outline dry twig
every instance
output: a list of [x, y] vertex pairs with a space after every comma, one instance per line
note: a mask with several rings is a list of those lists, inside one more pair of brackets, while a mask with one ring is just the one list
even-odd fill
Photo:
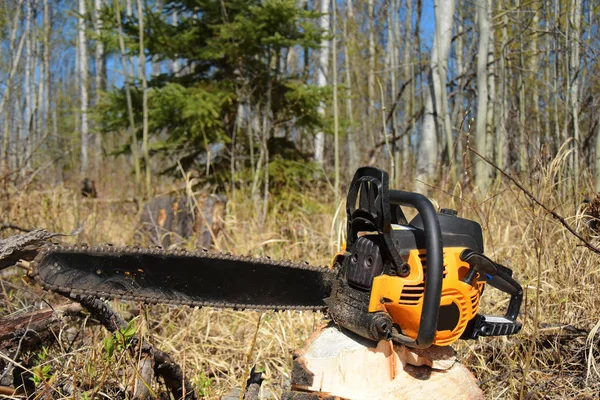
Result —
[[575, 229], [568, 224], [564, 218], [539, 200], [530, 192], [526, 189], [514, 178], [495, 164], [495, 163], [485, 156], [481, 154], [471, 147], [467, 148], [487, 163], [516, 185], [524, 194], [554, 218], [573, 235], [582, 242], [585, 247], [597, 254], [600, 254], [600, 250], [585, 238], [575, 231]]

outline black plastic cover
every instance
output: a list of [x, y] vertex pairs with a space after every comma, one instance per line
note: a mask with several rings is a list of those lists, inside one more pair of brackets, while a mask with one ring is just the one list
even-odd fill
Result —
[[[474, 221], [456, 216], [451, 215], [444, 213], [438, 213], [437, 215], [442, 233], [442, 241], [444, 247], [466, 247], [474, 250], [480, 253], [484, 253], [484, 245], [481, 225]], [[410, 225], [423, 230], [423, 224], [420, 214], [410, 221]], [[421, 241], [417, 244], [422, 245], [425, 241]]]

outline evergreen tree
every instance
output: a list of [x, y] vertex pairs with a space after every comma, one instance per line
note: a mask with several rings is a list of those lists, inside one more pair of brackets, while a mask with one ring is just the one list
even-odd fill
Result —
[[[153, 154], [161, 153], [168, 156], [172, 167], [179, 162], [186, 168], [197, 162], [206, 162], [210, 152], [215, 153], [226, 146], [239, 155], [236, 161], [240, 168], [262, 169], [269, 159], [268, 151], [278, 152], [272, 142], [281, 143], [281, 137], [298, 142], [303, 133], [325, 128], [324, 118], [317, 113], [318, 106], [328, 95], [328, 88], [319, 88], [307, 82], [306, 70], [288, 64], [290, 52], [307, 54], [321, 44], [323, 33], [315, 24], [319, 14], [298, 8], [294, 0], [272, 0], [260, 1], [236, 0], [225, 2], [210, 0], [179, 0], [165, 4], [155, 15], [148, 9], [145, 16], [145, 59], [155, 61], [172, 60], [176, 70], [148, 77], [149, 132], [153, 137], [151, 148]], [[105, 132], [113, 132], [128, 125], [125, 89], [110, 92], [98, 109]], [[128, 19], [122, 14], [123, 28], [130, 44], [128, 50], [132, 56], [138, 55], [138, 17]], [[132, 89], [134, 116], [139, 137], [142, 125], [142, 99], [141, 82]], [[115, 19], [105, 12], [107, 26]], [[256, 151], [261, 152], [261, 157], [247, 157]], [[170, 16], [176, 14], [176, 25]], [[223, 169], [230, 165], [221, 162]]]

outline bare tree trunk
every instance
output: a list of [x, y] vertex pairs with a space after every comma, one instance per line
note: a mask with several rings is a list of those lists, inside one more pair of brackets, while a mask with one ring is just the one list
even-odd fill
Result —
[[129, 18], [130, 17], [133, 15], [133, 9], [132, 0], [126, 0], [126, 14]]
[[580, 62], [580, 42], [581, 20], [582, 4], [581, 0], [573, 0], [570, 18], [573, 29], [572, 36], [572, 43], [570, 43], [571, 58], [569, 66], [569, 78], [572, 83], [570, 92], [571, 108], [570, 112], [573, 126], [573, 140], [574, 151], [572, 155], [572, 162], [571, 162], [574, 179], [574, 194], [578, 194], [579, 190], [579, 161], [580, 143], [579, 120], [579, 100]]
[[553, 65], [553, 74], [552, 78], [553, 86], [553, 95], [554, 117], [555, 140], [557, 141], [556, 149], [560, 148], [563, 140], [561, 136], [558, 104], [559, 92], [558, 85], [560, 81], [559, 76], [559, 57], [555, 56], [558, 54], [558, 38], [560, 34], [557, 25], [558, 25], [560, 10], [559, 12], [558, 0], [555, 0], [554, 5], [554, 19], [553, 23], [554, 29], [554, 35], [552, 35], [552, 49], [555, 55]]
[[[397, 89], [396, 77], [398, 57], [397, 56], [398, 45], [395, 39], [395, 28], [396, 0], [387, 0], [387, 33], [388, 37], [387, 44], [386, 65], [388, 69], [390, 91], [393, 103], [395, 100]], [[390, 166], [394, 166], [393, 170], [390, 170], [390, 179], [394, 186], [397, 182], [397, 172], [395, 165], [397, 154], [397, 143], [395, 139], [398, 131], [397, 120], [397, 112], [394, 110], [391, 117], [391, 137], [394, 138], [392, 146], [388, 146], [390, 161]], [[383, 131], [385, 135], [387, 131], [385, 118], [383, 120]], [[381, 110], [385, 113], [385, 109]]]
[[52, 93], [51, 89], [50, 70], [50, 47], [52, 26], [51, 17], [51, 10], [47, 0], [43, 0], [43, 23], [44, 39], [43, 56], [43, 75], [40, 79], [45, 82], [44, 87], [45, 88], [41, 108], [42, 106], [42, 125], [41, 129], [45, 134], [48, 130], [49, 111], [50, 105], [50, 100]]
[[117, 30], [122, 63], [125, 76], [125, 91], [128, 117], [129, 121], [130, 146], [132, 154], [135, 174], [135, 180], [136, 184], [135, 193], [138, 196], [141, 183], [141, 170], [138, 152], [138, 144], [135, 129], [135, 125], [133, 113], [130, 84], [130, 76], [128, 73], [128, 63], [125, 48], [121, 21], [120, 0], [115, 0], [115, 8], [117, 24]]
[[[532, 79], [529, 80], [532, 95], [531, 102], [533, 121], [532, 131], [540, 134], [540, 122], [539, 99], [538, 74], [537, 72], [539, 67], [538, 46], [538, 29], [540, 29], [539, 24], [539, 6], [534, 2], [532, 4], [533, 10], [532, 25], [533, 31], [530, 43], [531, 46], [529, 51], [528, 68], [528, 73], [532, 75]], [[540, 143], [541, 139], [541, 135], [537, 134], [536, 142]]]
[[[321, 48], [319, 54], [319, 65], [317, 73], [317, 87], [323, 87], [327, 86], [327, 81], [329, 58], [329, 39], [321, 41]], [[330, 0], [321, 0], [320, 10], [321, 14], [319, 21], [319, 27], [326, 35], [330, 35], [330, 13], [329, 15]], [[317, 163], [322, 166], [324, 163], [324, 155], [325, 139], [324, 132], [320, 131], [316, 133], [315, 142], [315, 149], [314, 158]], [[325, 104], [321, 104], [318, 111], [321, 116], [325, 116]]]
[[457, 13], [456, 36], [456, 45], [455, 49], [457, 81], [457, 87], [452, 115], [451, 118], [451, 124], [454, 129], [457, 129], [457, 143], [460, 147], [461, 142], [460, 138], [462, 134], [459, 127], [463, 124], [459, 120], [461, 121], [464, 119], [464, 108], [463, 104], [464, 98], [464, 90], [463, 88], [465, 79], [464, 46], [464, 22], [461, 7], [458, 7]]
[[375, 131], [372, 126], [375, 122], [375, 100], [375, 40], [375, 34], [374, 5], [374, 0], [368, 0], [367, 6], [369, 31], [368, 36], [368, 95], [367, 118], [366, 117], [367, 125], [366, 132], [372, 143], [374, 145], [376, 141], [375, 138]]
[[101, 91], [105, 90], [106, 86], [106, 70], [104, 52], [104, 44], [102, 36], [103, 26], [103, 21], [100, 16], [101, 9], [103, 0], [94, 0], [94, 28], [97, 39], [96, 41], [95, 54], [95, 84], [96, 90], [95, 95], [95, 103], [98, 104]]
[[[155, 77], [161, 74], [161, 62], [154, 57], [151, 62], [152, 64], [151, 70], [152, 72], [152, 77]], [[156, 12], [162, 14], [163, 8], [163, 1], [161, 0], [156, 0]]]
[[[270, 131], [271, 129], [269, 116], [270, 116], [272, 93], [272, 78], [268, 75], [267, 96], [267, 103], [263, 115], [263, 124], [262, 128], [263, 132], [262, 141], [262, 145], [265, 161], [263, 200], [263, 209], [261, 215], [261, 226], [266, 221], [266, 217], [268, 212], [269, 192], [270, 177], [269, 168], [270, 158], [268, 146], [268, 142], [270, 135]], [[269, 66], [271, 63], [271, 55], [268, 56]]]
[[[488, 43], [487, 66], [488, 72], [487, 76], [488, 92], [486, 120], [486, 156], [493, 160], [495, 143], [494, 139], [495, 121], [495, 115], [496, 83], [496, 67], [494, 49], [494, 31], [493, 26], [490, 26]], [[491, 0], [486, 0], [488, 7], [488, 21], [492, 20], [492, 15], [493, 5]], [[488, 165], [488, 176], [490, 179], [493, 172]]]
[[[178, 76], [180, 72], [180, 68], [181, 68], [179, 64], [178, 56], [176, 53], [174, 61], [172, 59], [171, 70], [172, 74]], [[173, 9], [171, 17], [171, 22], [173, 26], [177, 26], [178, 24], [178, 14], [176, 9]]]
[[[95, 65], [95, 95], [94, 104], [98, 105], [100, 101], [100, 95], [102, 91], [106, 90], [106, 65], [103, 36], [103, 21], [100, 15], [103, 0], [94, 0], [94, 27], [96, 38], [94, 59]], [[99, 132], [96, 131], [94, 137], [94, 146], [95, 150], [94, 155], [94, 170], [100, 170], [100, 164], [102, 144], [102, 137]]]
[[[19, 32], [21, 13], [21, 8], [19, 5], [16, 9], [10, 33], [9, 50], [11, 55], [10, 59], [8, 76], [6, 82], [6, 89], [1, 97], [0, 104], [0, 116], [4, 113], [4, 132], [3, 149], [2, 153], [3, 159], [3, 169], [6, 174], [10, 167], [9, 156], [10, 142], [10, 132], [11, 128], [9, 123], [10, 119], [12, 98], [11, 93], [13, 84], [13, 80], [19, 64], [24, 44], [25, 35], [21, 35], [15, 52], [15, 46], [18, 32]], [[8, 104], [5, 114], [4, 112], [6, 104]]]
[[333, 103], [334, 125], [334, 171], [335, 175], [334, 188], [334, 194], [335, 204], [337, 205], [340, 199], [340, 175], [339, 132], [338, 109], [338, 105], [337, 103], [338, 99], [337, 76], [337, 41], [335, 36], [337, 19], [337, 10], [336, 1], [332, 1], [333, 20], [332, 22], [334, 35], [332, 39], [332, 49], [333, 55], [332, 60], [333, 78]]
[[344, 34], [345, 38], [344, 43], [344, 60], [346, 92], [346, 112], [349, 123], [349, 127], [347, 131], [348, 155], [348, 165], [350, 173], [354, 173], [359, 166], [360, 159], [357, 147], [357, 141], [354, 124], [352, 100], [352, 78], [349, 46], [353, 51], [355, 47], [354, 35], [354, 30], [350, 33], [349, 25], [354, 26], [354, 13], [352, 0], [349, 0], [346, 5], [347, 7], [347, 17], [344, 23]]
[[433, 177], [438, 159], [438, 137], [443, 135], [445, 131], [446, 108], [441, 109], [437, 108], [443, 103], [445, 97], [441, 92], [446, 90], [446, 82], [441, 82], [439, 71], [447, 68], [448, 55], [450, 49], [455, 6], [455, 0], [435, 0], [436, 25], [431, 57], [430, 87], [425, 94], [425, 111], [421, 144], [417, 158], [417, 190], [423, 192], [427, 189], [423, 184]]
[[32, 34], [34, 21], [33, 20], [33, 7], [35, 7], [34, 1], [25, 1], [26, 13], [26, 22], [24, 31], [26, 52], [24, 78], [25, 104], [23, 120], [23, 129], [21, 132], [21, 143], [23, 147], [17, 153], [22, 155], [22, 159], [21, 166], [25, 168], [20, 171], [24, 174], [29, 167], [22, 164], [26, 161], [29, 165], [30, 155], [30, 134], [31, 120], [33, 116], [32, 110], [33, 106], [32, 95], [33, 89], [31, 84], [32, 80], [32, 72], [34, 60]]
[[[407, 17], [405, 28], [405, 37], [403, 45], [403, 75], [404, 82], [409, 82], [407, 94], [405, 97], [403, 113], [405, 124], [413, 124], [412, 117], [414, 110], [414, 92], [415, 82], [414, 69], [412, 57], [413, 53], [412, 26], [413, 0], [407, 0]], [[410, 135], [404, 134], [402, 141], [402, 167], [405, 171], [411, 165], [410, 148]], [[400, 168], [400, 163], [396, 163], [397, 168]]]
[[86, 11], [86, 4], [85, 0], [78, 0], [78, 10], [79, 14], [78, 19], [78, 50], [80, 58], [80, 103], [81, 125], [81, 174], [86, 175], [88, 168], [89, 133], [88, 120], [88, 89], [87, 85], [88, 81], [88, 62], [85, 19]]
[[[451, 160], [454, 149], [450, 116], [448, 110], [448, 105], [446, 85], [447, 79], [448, 58], [450, 47], [450, 42], [446, 48], [437, 45], [437, 58], [440, 62], [437, 63], [436, 68], [432, 68], [435, 98], [435, 104], [438, 120], [436, 124], [439, 130], [438, 140], [442, 139], [445, 143], [446, 156], [450, 162], [448, 166], [451, 184], [457, 181], [454, 165]], [[448, 36], [450, 41], [452, 36], [452, 29], [454, 17], [454, 10], [455, 6], [453, 4], [452, 14], [448, 24], [444, 27], [444, 31], [436, 29], [437, 41], [442, 44], [441, 34]], [[436, 20], [439, 20], [441, 16], [439, 15], [440, 9], [439, 5], [435, 8], [436, 16]]]
[[503, 168], [507, 165], [506, 160], [508, 153], [505, 148], [506, 144], [508, 113], [508, 93], [506, 56], [508, 41], [508, 15], [504, 12], [502, 27], [502, 39], [499, 63], [500, 85], [501, 92], [497, 101], [499, 102], [499, 123], [496, 129], [496, 156], [495, 161], [497, 166]]
[[147, 199], [151, 199], [152, 192], [151, 183], [151, 172], [149, 154], [149, 143], [148, 120], [148, 95], [146, 73], [146, 61], [144, 41], [144, 17], [142, 5], [142, 0], [137, 0], [137, 4], [139, 35], [139, 55], [138, 60], [139, 70], [139, 74], [142, 84], [143, 131], [142, 149], [145, 168], [145, 193]]
[[[481, 154], [486, 154], [487, 118], [488, 90], [488, 71], [487, 66], [489, 47], [490, 30], [489, 21], [488, 0], [479, 0], [477, 3], [477, 10], [479, 33], [479, 46], [477, 66], [477, 85], [478, 95], [477, 110], [476, 133], [476, 145], [477, 151]], [[481, 191], [485, 191], [489, 180], [487, 164], [482, 160], [479, 159], [475, 161], [475, 181], [476, 185]]]

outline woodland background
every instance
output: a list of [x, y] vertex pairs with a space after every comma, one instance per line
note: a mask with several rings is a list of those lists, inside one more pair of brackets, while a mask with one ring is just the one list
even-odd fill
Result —
[[[223, 233], [212, 243], [215, 250], [306, 260], [325, 266], [343, 242], [344, 191], [358, 165], [374, 165], [389, 171], [394, 189], [417, 190], [483, 225], [487, 256], [512, 268], [526, 291], [519, 336], [457, 343], [459, 358], [479, 378], [487, 398], [594, 399], [600, 392], [598, 232], [600, 201], [592, 201], [600, 187], [600, 3], [588, 0], [349, 0], [345, 1], [251, 0], [0, 0], [0, 229], [5, 237], [23, 227], [76, 233], [65, 241], [132, 245], [144, 201], [177, 188], [190, 198], [207, 191], [228, 195]], [[244, 383], [243, 378], [254, 364], [265, 374], [264, 392], [281, 393], [290, 371], [292, 350], [297, 349], [321, 321], [319, 314], [289, 312], [278, 314], [130, 305], [114, 304], [124, 315], [134, 309], [136, 334], [172, 354], [184, 368], [199, 394], [213, 399]], [[54, 345], [26, 358], [36, 391], [58, 398], [126, 397], [137, 364], [120, 348], [109, 355], [103, 345], [112, 336], [100, 328], [69, 323]], [[3, 317], [66, 301], [21, 283], [17, 272], [5, 274], [0, 278]], [[503, 313], [506, 300], [489, 289], [481, 305], [487, 314]], [[98, 198], [82, 198], [80, 185], [84, 177], [96, 182]], [[8, 359], [0, 351], [0, 367]]]
[[222, 186], [250, 185], [254, 194], [272, 189], [280, 181], [312, 179], [316, 171], [332, 177], [335, 194], [339, 198], [341, 180], [347, 180], [358, 166], [369, 163], [388, 168], [396, 185], [412, 186], [414, 177], [425, 186], [439, 183], [474, 185], [484, 190], [498, 173], [467, 148], [471, 147], [508, 172], [524, 173], [548, 164], [562, 149], [570, 154], [560, 181], [576, 193], [581, 191], [579, 171], [600, 188], [600, 136], [598, 88], [599, 6], [595, 1], [442, 1], [404, 0], [328, 2], [275, 0], [263, 1], [92, 1], [4, 0], [0, 8], [0, 119], [4, 181], [14, 181], [40, 174], [46, 182], [59, 183], [82, 176], [98, 179], [105, 163], [116, 163], [135, 179], [135, 196], [151, 196], [162, 173], [194, 169]]

